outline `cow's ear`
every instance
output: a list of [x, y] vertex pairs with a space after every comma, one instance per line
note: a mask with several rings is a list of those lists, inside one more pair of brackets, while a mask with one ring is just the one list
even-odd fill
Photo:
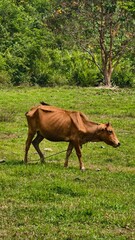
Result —
[[106, 127], [107, 129], [110, 125], [109, 121], [106, 125]]

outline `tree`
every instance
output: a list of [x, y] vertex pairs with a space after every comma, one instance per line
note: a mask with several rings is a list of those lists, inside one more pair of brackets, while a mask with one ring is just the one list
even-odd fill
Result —
[[[42, 49], [48, 45], [52, 44], [53, 39], [52, 35], [44, 25], [41, 19], [41, 16], [34, 6], [33, 6], [27, 1], [16, 0], [12, 1], [13, 0], [9, 0], [5, 1], [0, 1], [0, 39], [1, 37], [0, 46], [0, 75], [3, 80], [3, 73], [8, 72], [4, 76], [10, 75], [10, 80], [14, 85], [18, 85], [22, 83], [30, 83], [34, 84], [37, 80], [37, 78], [35, 71], [35, 64], [36, 60], [42, 58]], [[34, 4], [39, 4], [36, 0]]]
[[126, 0], [122, 1], [116, 0], [95, 0], [91, 1], [87, 0], [78, 1], [74, 1], [57, 1], [56, 9], [53, 14], [51, 18], [51, 28], [53, 25], [53, 29], [57, 34], [61, 32], [67, 32], [68, 41], [73, 47], [73, 43], [75, 44], [89, 54], [90, 58], [94, 63], [102, 75], [103, 77], [103, 81], [106, 86], [111, 86], [112, 74], [115, 68], [119, 63], [124, 54], [129, 51], [133, 48], [134, 32], [134, 26], [133, 17], [135, 6], [135, 2]]

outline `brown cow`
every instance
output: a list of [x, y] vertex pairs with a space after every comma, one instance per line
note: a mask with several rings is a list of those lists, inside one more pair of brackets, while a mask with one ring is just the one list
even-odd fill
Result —
[[[74, 111], [69, 111], [58, 108], [47, 104], [43, 102], [39, 105], [32, 108], [30, 111], [26, 113], [28, 124], [28, 137], [26, 141], [25, 155], [24, 162], [27, 163], [27, 157], [29, 148], [31, 143], [32, 143], [38, 153], [40, 157], [41, 162], [44, 163], [44, 157], [39, 147], [39, 143], [45, 138], [51, 141], [64, 141], [69, 143], [66, 154], [66, 158], [64, 166], [67, 167], [68, 165], [68, 159], [74, 147], [78, 157], [81, 171], [85, 169], [83, 164], [82, 159], [81, 149], [82, 145], [88, 142], [93, 142], [104, 141], [105, 143], [114, 147], [121, 146], [116, 136], [112, 127], [109, 123], [105, 124], [99, 124], [89, 121], [87, 117], [83, 113]], [[33, 139], [36, 133], [38, 134], [33, 141]]]

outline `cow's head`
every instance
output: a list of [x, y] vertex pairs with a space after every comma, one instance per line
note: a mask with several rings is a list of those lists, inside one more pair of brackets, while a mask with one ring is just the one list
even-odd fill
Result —
[[101, 141], [104, 141], [105, 143], [114, 147], [116, 147], [120, 146], [120, 143], [115, 133], [113, 128], [112, 127], [110, 123], [106, 123], [108, 124], [100, 124], [99, 127], [98, 131], [98, 135]]

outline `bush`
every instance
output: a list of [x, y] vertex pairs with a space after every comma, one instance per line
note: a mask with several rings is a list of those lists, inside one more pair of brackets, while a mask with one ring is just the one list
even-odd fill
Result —
[[88, 60], [84, 53], [77, 51], [73, 51], [71, 52], [66, 50], [52, 49], [45, 49], [42, 53], [42, 54], [41, 58], [36, 60], [35, 63], [34, 77], [30, 80], [35, 84], [36, 83], [40, 85], [41, 86], [52, 86], [61, 85], [59, 86], [66, 85], [73, 85], [86, 87], [89, 86], [94, 86], [98, 84], [100, 78], [99, 73], [95, 66], [89, 61]]
[[11, 81], [10, 77], [9, 72], [8, 74], [6, 62], [3, 56], [1, 54], [0, 56], [0, 86], [3, 86], [11, 84], [10, 83], [10, 79]]
[[[44, 86], [55, 86], [72, 85], [86, 87], [91, 86], [95, 86], [99, 85], [102, 77], [99, 71], [93, 63], [89, 61], [85, 53], [75, 50], [71, 51], [65, 50], [46, 48], [46, 47], [41, 49], [38, 44], [32, 44], [27, 45], [27, 47], [25, 50], [25, 45], [20, 46], [19, 44], [14, 45], [14, 48], [12, 48], [12, 51], [8, 51], [4, 58], [1, 54], [0, 57], [0, 67], [1, 73], [0, 80], [1, 84], [10, 82], [14, 85], [28, 84]], [[118, 65], [113, 74], [112, 84], [121, 87], [131, 87], [135, 85], [135, 79], [133, 75], [133, 68], [131, 60], [127, 59], [123, 59], [123, 61]]]
[[0, 71], [0, 87], [4, 86], [8, 86], [11, 85], [11, 81], [10, 76], [8, 73], [9, 72], [2, 70], [4, 71]]
[[78, 52], [74, 52], [71, 61], [72, 59], [71, 71], [70, 71], [71, 73], [69, 81], [69, 84], [74, 85], [85, 87], [90, 86], [95, 86], [98, 84], [100, 77], [99, 78], [99, 73], [98, 69], [94, 66], [94, 64], [87, 59], [87, 55], [83, 54], [85, 53]]
[[113, 75], [113, 79], [112, 80], [113, 84], [118, 86], [121, 87], [133, 87], [135, 84], [135, 79], [133, 71], [133, 67], [131, 61], [128, 59], [124, 60], [123, 58], [123, 60], [117, 67]]

